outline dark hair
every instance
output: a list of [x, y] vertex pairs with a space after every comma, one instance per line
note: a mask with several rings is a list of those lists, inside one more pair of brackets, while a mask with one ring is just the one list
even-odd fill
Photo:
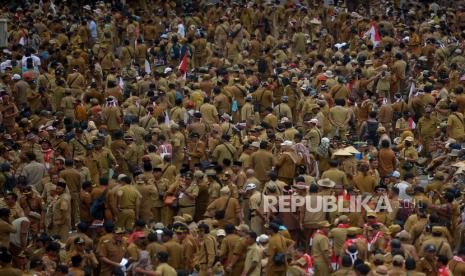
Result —
[[27, 157], [29, 161], [33, 161], [36, 160], [36, 156], [35, 153], [31, 152], [27, 152], [26, 154], [26, 158]]
[[389, 148], [390, 146], [390, 144], [388, 140], [382, 140], [381, 143], [381, 147], [384, 148]]
[[121, 178], [121, 181], [127, 184], [130, 184], [131, 182], [131, 178], [129, 176], [125, 176]]
[[82, 189], [84, 190], [88, 188], [92, 187], [92, 183], [89, 181], [85, 181], [82, 185]]
[[405, 269], [410, 270], [415, 270], [416, 268], [416, 263], [414, 259], [410, 257], [408, 257], [405, 262]]
[[351, 267], [353, 263], [352, 264], [352, 260], [350, 256], [348, 255], [344, 255], [342, 258], [341, 263], [343, 267]]
[[107, 177], [100, 177], [99, 180], [100, 185], [108, 185], [108, 183], [109, 181]]
[[110, 233], [112, 233], [114, 231], [115, 227], [114, 223], [111, 221], [106, 221], [105, 220], [104, 225], [105, 232]]
[[415, 178], [415, 175], [414, 174], [410, 172], [406, 172], [404, 176], [404, 180], [411, 179]]
[[167, 252], [161, 251], [159, 253], [158, 251], [157, 257], [160, 262], [165, 263], [168, 261], [169, 255]]
[[208, 225], [204, 223], [200, 224], [198, 226], [199, 231], [201, 228], [205, 234], [209, 234], [210, 233], [210, 229]]
[[309, 192], [312, 193], [317, 193], [319, 189], [318, 185], [314, 184], [311, 184], [309, 188]]
[[72, 266], [75, 267], [79, 267], [81, 264], [83, 260], [82, 256], [80, 255], [76, 255], [71, 257]]
[[226, 224], [224, 227], [224, 229], [227, 235], [228, 234], [233, 234], [235, 230], [235, 226], [232, 224]]
[[329, 165], [332, 167], [337, 167], [339, 165], [339, 161], [336, 159], [332, 159], [329, 161]]
[[256, 233], [252, 231], [251, 231], [247, 233], [248, 236], [254, 240], [258, 239], [257, 238], [257, 233]]

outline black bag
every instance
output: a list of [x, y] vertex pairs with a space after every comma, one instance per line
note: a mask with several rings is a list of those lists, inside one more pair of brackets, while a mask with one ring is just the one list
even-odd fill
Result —
[[367, 132], [366, 136], [364, 140], [368, 141], [369, 140], [373, 141], [373, 145], [377, 145], [379, 141], [379, 136], [377, 132], [379, 126], [379, 122], [374, 122], [366, 121]]
[[265, 91], [266, 90], [262, 90], [262, 94], [261, 94], [259, 99], [256, 101], [254, 101], [253, 108], [254, 112], [256, 112], [260, 113], [261, 111], [261, 101], [264, 95]]
[[284, 253], [276, 253], [273, 257], [273, 261], [276, 266], [281, 266], [285, 264], [286, 260], [286, 254]]
[[90, 207], [90, 215], [95, 219], [100, 220], [104, 219], [105, 203], [105, 198], [107, 194], [108, 190], [108, 188], [106, 188], [103, 192], [101, 196], [93, 200]]
[[257, 68], [259, 73], [264, 74], [266, 73], [267, 69], [267, 63], [265, 59], [263, 58], [259, 58], [257, 64]]
[[221, 210], [215, 211], [215, 219], [218, 220], [224, 219], [225, 215], [225, 212], [229, 204], [229, 201], [231, 197], [229, 197], [224, 208]]
[[408, 161], [407, 161], [402, 165], [402, 169], [407, 170], [405, 171], [410, 171], [414, 166], [412, 162]]
[[[272, 259], [274, 264], [277, 266], [281, 266], [285, 264], [286, 262], [287, 257], [285, 253], [279, 252], [277, 253], [275, 253]], [[282, 241], [282, 235], [281, 237], [281, 243]], [[284, 249], [284, 246], [283, 247]]]

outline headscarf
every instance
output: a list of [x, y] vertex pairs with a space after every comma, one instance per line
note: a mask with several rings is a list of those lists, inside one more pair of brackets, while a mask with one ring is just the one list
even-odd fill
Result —
[[321, 140], [320, 144], [316, 150], [317, 154], [322, 157], [324, 158], [329, 157], [329, 153], [330, 141], [327, 137], [323, 137]]

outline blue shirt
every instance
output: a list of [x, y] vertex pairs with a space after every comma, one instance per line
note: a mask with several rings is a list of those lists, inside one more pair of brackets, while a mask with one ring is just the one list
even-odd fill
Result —
[[97, 26], [95, 22], [95, 20], [94, 22], [93, 20], [88, 23], [88, 28], [90, 31], [92, 38], [97, 38]]

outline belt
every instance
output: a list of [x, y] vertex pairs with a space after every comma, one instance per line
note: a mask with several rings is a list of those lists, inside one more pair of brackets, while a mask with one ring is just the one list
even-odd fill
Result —
[[130, 210], [134, 211], [135, 208], [119, 208], [122, 210]]
[[179, 208], [186, 208], [195, 207], [195, 205], [192, 205], [188, 206], [179, 206]]

